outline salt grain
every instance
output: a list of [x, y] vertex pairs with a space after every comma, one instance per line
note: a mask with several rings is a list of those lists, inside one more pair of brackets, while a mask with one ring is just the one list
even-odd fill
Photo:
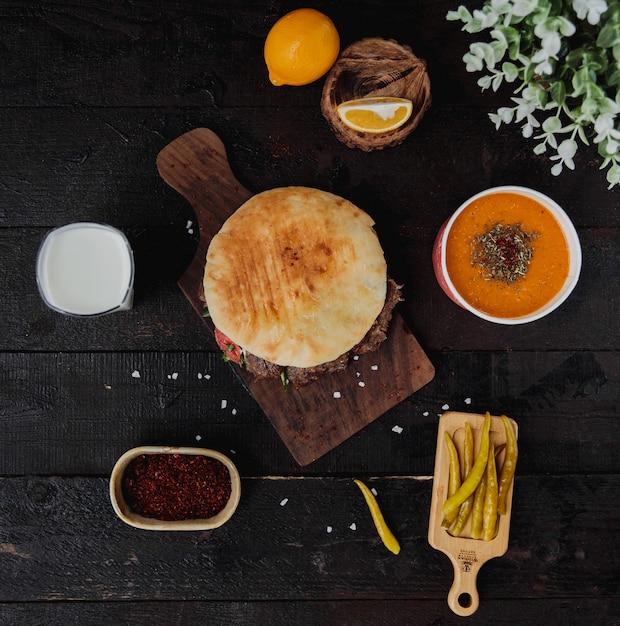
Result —
[[209, 374], [205, 374], [204, 377], [206, 380], [210, 380], [211, 379], [211, 375]]
[[400, 425], [395, 425], [392, 429], [392, 431], [398, 434], [401, 434], [403, 431], [403, 427], [399, 426]]
[[199, 372], [197, 375], [198, 380], [201, 380], [203, 376], [202, 373]]
[[377, 371], [379, 368], [379, 366], [377, 365], [372, 365], [370, 369], [374, 371]]
[[236, 454], [236, 451], [233, 449], [231, 449], [230, 452], [232, 454]]
[[200, 441], [201, 439], [201, 435], [196, 435], [196, 438], [195, 436], [196, 441]]
[[365, 387], [365, 382], [363, 381], [359, 381], [358, 384], [358, 386], [363, 387]]
[[377, 496], [378, 494], [377, 490], [373, 487], [369, 490], [373, 493], [373, 495]]
[[444, 404], [442, 407], [442, 410], [449, 410], [450, 406], [448, 404]]
[[349, 527], [352, 531], [355, 531], [356, 529], [356, 523], [352, 523]]
[[175, 371], [172, 375], [172, 379], [175, 380], [179, 379], [178, 378], [178, 375], [180, 375], [176, 372]]
[[429, 412], [428, 411], [424, 411], [426, 412], [423, 412], [423, 416], [429, 416]]
[[361, 372], [356, 372], [356, 376], [359, 377], [361, 376]]
[[326, 528], [326, 532], [329, 533], [331, 533], [333, 529], [332, 526], [327, 526]]
[[469, 405], [470, 403], [471, 405], [472, 400], [469, 396], [468, 398], [465, 398], [464, 402]]
[[353, 360], [357, 361], [358, 359], [359, 361], [359, 355], [354, 355], [353, 358]]
[[280, 505], [281, 506], [285, 506], [288, 502], [288, 498], [283, 498], [285, 499], [281, 500]]
[[221, 401], [221, 409], [225, 409], [227, 406], [227, 401], [228, 400], [224, 399], [222, 400]]
[[131, 375], [134, 378], [140, 378], [140, 372], [138, 370], [134, 370]]
[[237, 413], [237, 409], [233, 408], [231, 412], [233, 414], [231, 415], [236, 415]]
[[339, 391], [335, 391], [333, 394], [333, 397], [337, 399], [341, 398], [341, 393]]

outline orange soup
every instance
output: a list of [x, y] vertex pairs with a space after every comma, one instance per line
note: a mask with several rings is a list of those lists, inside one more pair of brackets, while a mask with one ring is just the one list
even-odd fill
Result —
[[[549, 302], [562, 289], [569, 272], [569, 252], [565, 235], [553, 214], [538, 201], [516, 193], [501, 192], [476, 199], [464, 209], [454, 222], [447, 239], [446, 250], [446, 260], [448, 275], [462, 298], [479, 311], [496, 317], [514, 318], [532, 314]], [[526, 243], [519, 252], [525, 251], [525, 261], [520, 264], [523, 272], [512, 274], [506, 279], [495, 278], [480, 261], [480, 242], [492, 240], [493, 249], [497, 250], [497, 232], [504, 229], [525, 235]], [[514, 255], [514, 249], [508, 249], [509, 254]]]

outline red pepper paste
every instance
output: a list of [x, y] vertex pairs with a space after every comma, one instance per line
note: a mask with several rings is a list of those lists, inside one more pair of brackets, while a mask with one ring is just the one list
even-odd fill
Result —
[[218, 460], [202, 455], [173, 454], [142, 454], [133, 459], [127, 466], [124, 473], [122, 483], [125, 500], [134, 512], [149, 518], [154, 518], [164, 521], [174, 521], [209, 518], [223, 510], [231, 496], [231, 480], [228, 468]]

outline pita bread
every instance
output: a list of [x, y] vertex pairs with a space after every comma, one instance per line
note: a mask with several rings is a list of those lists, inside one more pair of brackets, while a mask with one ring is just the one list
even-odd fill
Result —
[[311, 367], [334, 360], [361, 341], [381, 311], [385, 301], [387, 285], [387, 265], [370, 216], [344, 198], [320, 190], [303, 187], [284, 187], [263, 192], [249, 199], [229, 218], [211, 241], [207, 255], [204, 278], [205, 298], [210, 315], [216, 327], [248, 352], [280, 366]]

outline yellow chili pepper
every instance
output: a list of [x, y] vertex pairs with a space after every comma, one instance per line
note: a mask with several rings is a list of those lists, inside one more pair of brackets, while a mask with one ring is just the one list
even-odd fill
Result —
[[[451, 436], [444, 430], [444, 439], [448, 450], [449, 458], [449, 473], [448, 496], [454, 495], [459, 488], [461, 484], [460, 462], [458, 452]], [[459, 509], [454, 509], [454, 511], [444, 517], [442, 524], [442, 528], [449, 528], [457, 517]]]
[[483, 525], [482, 540], [489, 541], [495, 536], [498, 514], [498, 483], [493, 443], [489, 451], [486, 475], [486, 489], [484, 505]]
[[387, 525], [374, 495], [366, 485], [358, 479], [354, 479], [354, 481], [362, 492], [371, 514], [374, 523], [380, 538], [386, 547], [395, 554], [400, 553], [400, 547], [399, 543]]
[[[472, 471], [474, 460], [474, 453], [473, 434], [469, 423], [465, 422], [465, 432], [463, 453], [464, 469], [465, 480]], [[451, 532], [454, 537], [460, 535], [471, 512], [473, 505], [475, 491], [463, 502], [458, 510], [458, 513], [454, 527]]]
[[486, 492], [486, 473], [482, 477], [475, 491], [474, 502], [472, 507], [470, 535], [472, 539], [480, 539], [482, 535], [484, 508], [484, 504]]
[[482, 434], [480, 449], [471, 472], [456, 493], [449, 497], [443, 505], [443, 511], [445, 517], [459, 507], [475, 490], [485, 472], [488, 459], [489, 446], [490, 414], [487, 410], [485, 417]]
[[518, 455], [518, 449], [516, 435], [513, 426], [507, 416], [503, 415], [501, 417], [504, 425], [506, 438], [506, 450], [505, 459], [500, 474], [499, 485], [498, 513], [505, 516], [507, 510], [506, 501], [509, 488], [514, 476], [515, 472]]

